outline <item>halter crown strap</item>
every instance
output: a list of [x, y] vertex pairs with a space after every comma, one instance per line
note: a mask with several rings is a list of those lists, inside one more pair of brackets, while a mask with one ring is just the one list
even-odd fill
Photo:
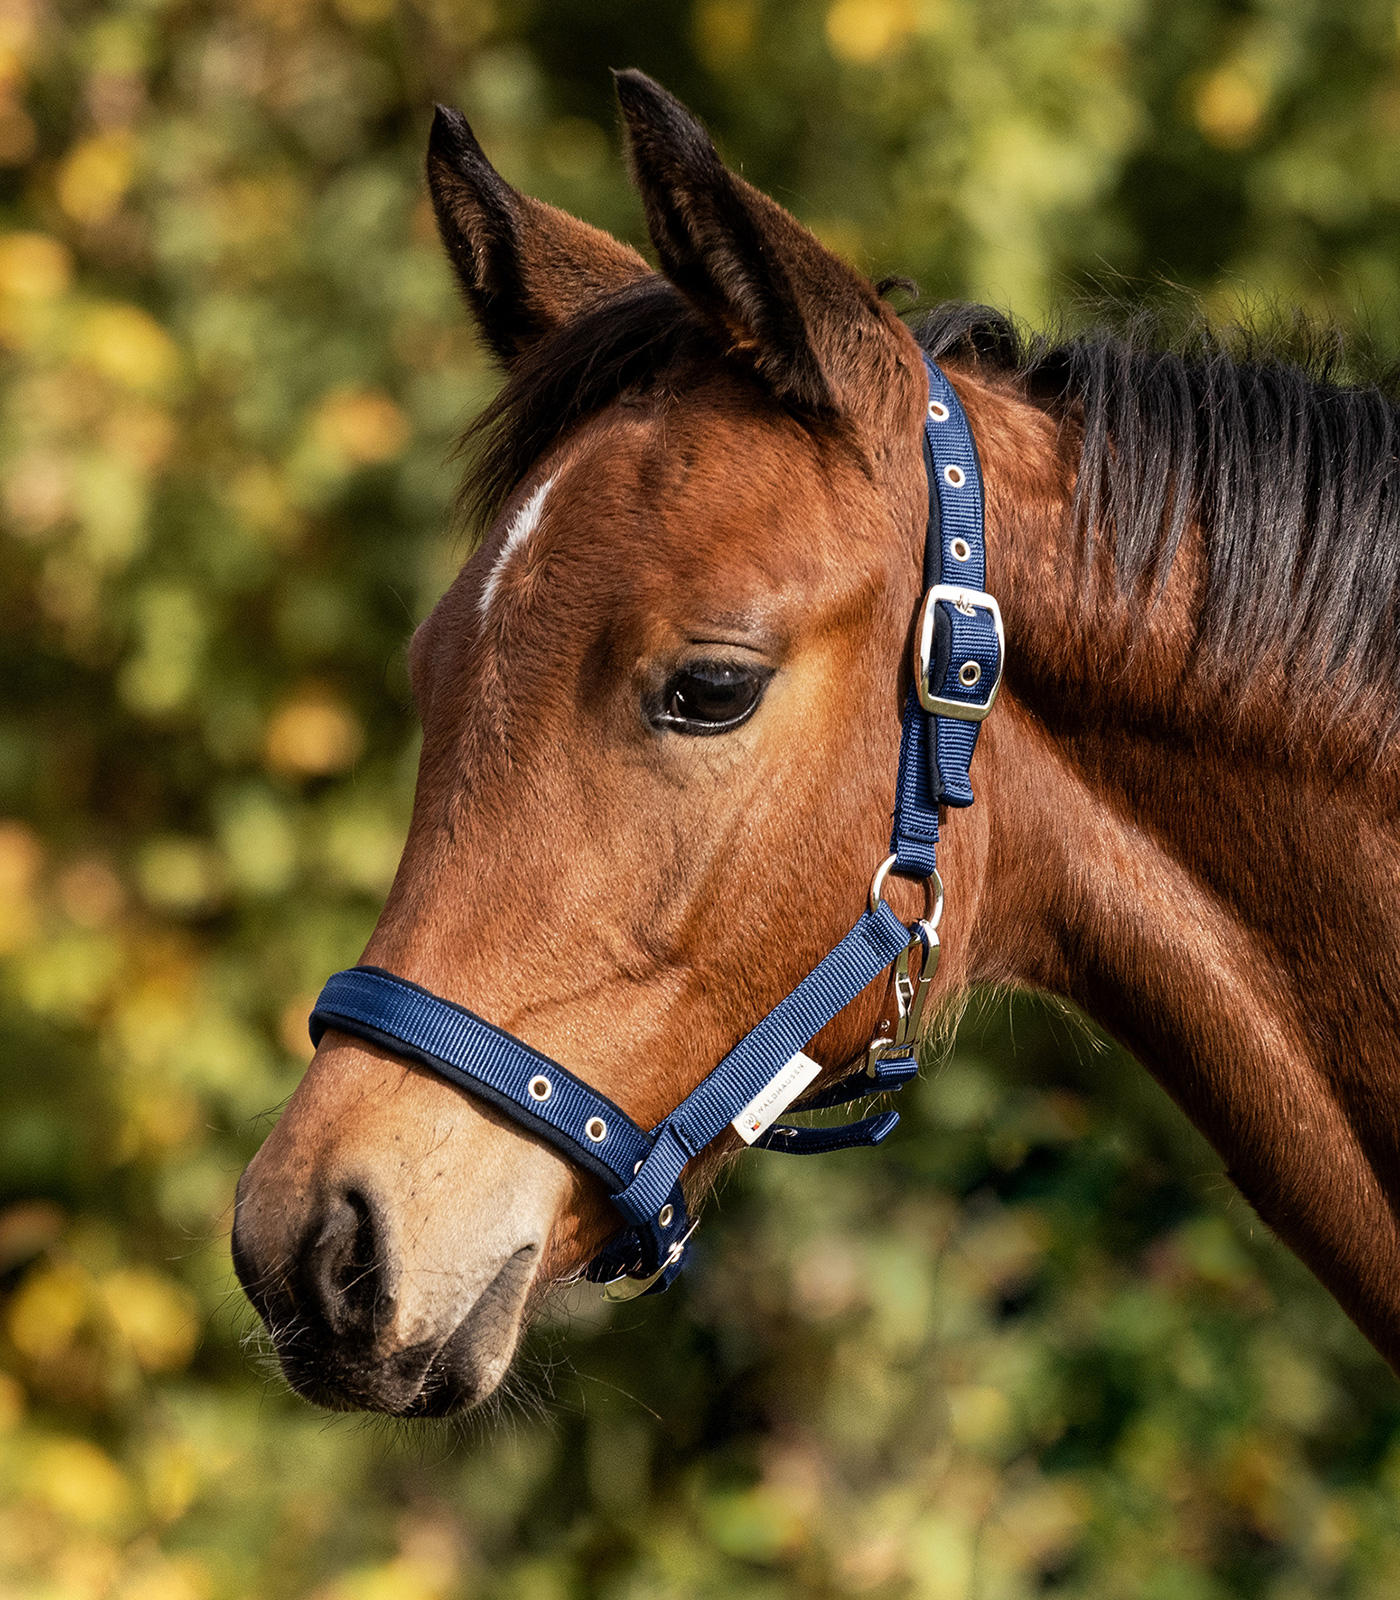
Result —
[[966, 807], [974, 803], [969, 771], [981, 722], [991, 710], [1000, 686], [1004, 657], [1002, 622], [996, 600], [984, 591], [986, 572], [983, 481], [978, 454], [967, 417], [951, 385], [936, 364], [925, 356], [930, 395], [924, 421], [924, 458], [929, 487], [929, 509], [924, 558], [924, 594], [915, 631], [912, 680], [904, 712], [895, 807], [890, 847], [899, 874], [925, 878], [935, 871], [939, 805]]
[[[425, 1067], [494, 1106], [602, 1181], [625, 1225], [586, 1270], [594, 1279], [633, 1278], [646, 1293], [665, 1289], [680, 1271], [691, 1227], [680, 1185], [683, 1168], [731, 1122], [737, 1126], [769, 1095], [791, 1104], [781, 1085], [808, 1082], [818, 1068], [801, 1054], [804, 1046], [879, 975], [922, 941], [927, 963], [932, 925], [909, 930], [872, 890], [873, 903], [834, 949], [655, 1127], [645, 1132], [610, 1099], [551, 1059], [478, 1015], [382, 969], [363, 965], [331, 976], [311, 1013], [310, 1032], [316, 1046], [329, 1028], [348, 1033]], [[930, 388], [923, 443], [930, 492], [923, 597], [915, 633], [913, 680], [904, 711], [889, 863], [885, 869], [916, 878], [934, 877], [939, 806], [972, 804], [968, 771], [981, 719], [992, 709], [1005, 655], [996, 600], [986, 593], [982, 477], [972, 433], [957, 396], [939, 368], [925, 356]], [[898, 1112], [886, 1111], [837, 1128], [796, 1128], [756, 1117], [751, 1141], [758, 1147], [806, 1154], [880, 1142], [898, 1122]], [[817, 1109], [903, 1086], [917, 1071], [917, 1040], [871, 1056], [871, 1066], [800, 1102], [798, 1109]]]

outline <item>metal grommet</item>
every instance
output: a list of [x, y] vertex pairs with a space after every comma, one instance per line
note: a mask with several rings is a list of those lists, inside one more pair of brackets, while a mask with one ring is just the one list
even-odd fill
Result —
[[658, 1225], [663, 1229], [669, 1227], [674, 1218], [674, 1207], [670, 1204], [666, 1204], [661, 1209], [657, 1217]]
[[930, 400], [928, 408], [928, 415], [933, 421], [942, 422], [947, 421], [950, 415], [949, 408], [937, 400]]
[[953, 463], [944, 468], [943, 475], [944, 479], [951, 487], [958, 488], [965, 483], [965, 475], [962, 469]]
[[634, 1177], [640, 1172], [644, 1164], [644, 1158], [642, 1159], [638, 1159], [634, 1165], [633, 1173]]
[[954, 559], [960, 562], [966, 562], [970, 556], [970, 547], [964, 539], [956, 538], [950, 543], [950, 552]]
[[600, 1117], [593, 1117], [586, 1125], [586, 1133], [589, 1139], [596, 1143], [600, 1143], [606, 1138], [607, 1126], [604, 1120]]
[[977, 662], [970, 660], [963, 663], [959, 671], [959, 680], [965, 687], [974, 687], [981, 678], [981, 668]]
[[552, 1085], [549, 1079], [542, 1074], [532, 1079], [528, 1086], [528, 1091], [534, 1100], [541, 1102], [546, 1101], [552, 1093]]

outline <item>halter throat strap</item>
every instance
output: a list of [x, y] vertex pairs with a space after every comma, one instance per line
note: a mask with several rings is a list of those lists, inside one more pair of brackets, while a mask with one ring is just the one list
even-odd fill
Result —
[[[623, 1280], [631, 1292], [659, 1292], [680, 1273], [691, 1229], [680, 1181], [687, 1164], [729, 1126], [756, 1147], [806, 1154], [883, 1141], [899, 1120], [892, 1109], [837, 1128], [799, 1128], [773, 1122], [788, 1104], [811, 1110], [902, 1087], [917, 1071], [918, 1019], [937, 955], [936, 917], [908, 929], [877, 892], [888, 872], [933, 882], [941, 909], [936, 863], [939, 805], [966, 806], [973, 802], [968, 772], [981, 722], [995, 701], [1004, 659], [1001, 617], [985, 583], [982, 474], [970, 427], [954, 390], [936, 364], [925, 356], [929, 387], [923, 446], [929, 490], [923, 595], [915, 635], [911, 688], [905, 704], [889, 858], [877, 873], [869, 907], [835, 948], [655, 1127], [644, 1131], [614, 1102], [552, 1059], [467, 1009], [375, 966], [358, 966], [330, 977], [309, 1019], [313, 1045], [331, 1028], [373, 1043], [491, 1104], [603, 1182], [624, 1226], [585, 1271], [597, 1281]], [[798, 1100], [820, 1069], [802, 1053], [806, 1044], [894, 962], [901, 1022], [896, 1038], [875, 1040], [861, 1069], [830, 1088]], [[917, 1011], [908, 961], [921, 952]]]

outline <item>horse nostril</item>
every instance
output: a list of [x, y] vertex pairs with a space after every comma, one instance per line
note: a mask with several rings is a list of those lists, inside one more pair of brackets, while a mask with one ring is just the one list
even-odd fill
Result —
[[305, 1270], [311, 1292], [330, 1330], [339, 1337], [349, 1334], [372, 1336], [377, 1326], [391, 1316], [388, 1270], [372, 1206], [363, 1193], [351, 1187], [329, 1201], [309, 1249]]

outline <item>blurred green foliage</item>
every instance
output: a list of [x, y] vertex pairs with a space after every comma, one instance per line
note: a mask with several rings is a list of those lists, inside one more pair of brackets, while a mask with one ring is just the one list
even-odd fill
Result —
[[458, 102], [515, 183], [635, 240], [641, 223], [615, 150], [607, 66], [641, 64], [708, 116], [727, 155], [863, 267], [1042, 316], [1095, 286], [1185, 284], [1211, 308], [1304, 306], [1400, 342], [1400, 16], [1363, 0], [517, 0], [0, 0], [0, 1300], [0, 1595], [7, 1600], [539, 1600], [870, 1595], [945, 1599], [1391, 1596], [1400, 1579], [1400, 1404], [1391, 1378], [1327, 1297], [1254, 1223], [1211, 1157], [1132, 1065], [1044, 1006], [977, 1010], [888, 1147], [807, 1164], [751, 1158], [709, 1214], [691, 1273], [665, 1300], [609, 1310], [577, 1291], [536, 1332], [499, 1421], [421, 1433], [317, 1416], [268, 1376], [228, 1268], [226, 1232], [235, 1177], [303, 1067], [308, 997], [361, 949], [397, 860], [416, 758], [402, 647], [464, 553], [451, 519], [451, 441], [493, 386], [439, 255], [418, 171], [432, 99]]

